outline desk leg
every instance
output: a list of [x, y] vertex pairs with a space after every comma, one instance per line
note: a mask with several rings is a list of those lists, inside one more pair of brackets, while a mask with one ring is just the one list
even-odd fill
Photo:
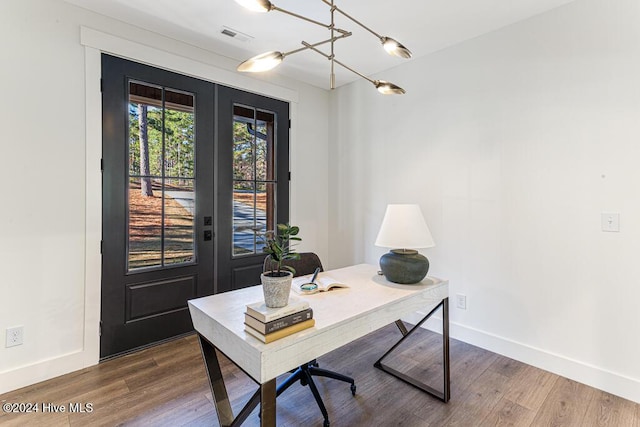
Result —
[[276, 423], [276, 380], [274, 379], [260, 385], [260, 396], [261, 404], [260, 413], [261, 427], [275, 427]]
[[[448, 402], [450, 398], [450, 369], [449, 346], [449, 315], [448, 298], [445, 298], [429, 313], [408, 332], [403, 323], [399, 320], [395, 322], [402, 334], [402, 338], [377, 361], [373, 366], [396, 377], [407, 383], [412, 385], [438, 398], [444, 402]], [[442, 308], [442, 328], [443, 350], [443, 391], [441, 392], [399, 371], [384, 364], [383, 360], [392, 352], [407, 338], [440, 308]]]
[[[215, 347], [207, 340], [202, 335], [198, 334], [201, 349], [217, 415], [221, 427], [232, 427], [239, 426], [243, 423], [260, 401], [266, 402], [262, 407], [266, 406], [272, 409], [266, 411], [261, 409], [262, 417], [261, 426], [275, 427], [275, 379], [268, 382], [263, 385], [257, 390], [241, 410], [236, 418], [234, 417], [221, 371]], [[272, 398], [270, 396], [269, 391], [273, 387]]]

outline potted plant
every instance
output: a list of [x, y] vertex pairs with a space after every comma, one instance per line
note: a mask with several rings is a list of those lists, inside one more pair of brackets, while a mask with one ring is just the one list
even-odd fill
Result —
[[264, 235], [264, 239], [265, 245], [262, 251], [270, 256], [271, 262], [266, 266], [270, 268], [261, 274], [261, 279], [266, 307], [283, 307], [287, 305], [291, 288], [291, 284], [295, 269], [290, 266], [282, 265], [285, 260], [296, 260], [300, 258], [299, 254], [295, 253], [292, 241], [300, 241], [302, 238], [296, 237], [299, 232], [299, 227], [288, 224], [277, 224], [276, 229], [271, 231], [267, 231]]

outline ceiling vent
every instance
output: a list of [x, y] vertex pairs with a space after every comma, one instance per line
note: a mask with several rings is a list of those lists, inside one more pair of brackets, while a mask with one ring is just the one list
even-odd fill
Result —
[[220, 32], [220, 33], [224, 35], [232, 38], [238, 41], [245, 42], [247, 42], [255, 38], [249, 35], [233, 29], [229, 27], [223, 26]]

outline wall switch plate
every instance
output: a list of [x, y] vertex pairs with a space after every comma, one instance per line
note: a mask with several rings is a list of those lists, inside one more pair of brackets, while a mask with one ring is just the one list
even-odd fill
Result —
[[466, 310], [467, 307], [466, 302], [466, 295], [460, 294], [456, 294], [456, 307], [463, 310]]
[[23, 326], [17, 326], [19, 327], [7, 328], [6, 333], [6, 348], [21, 345], [23, 344]]
[[619, 232], [620, 230], [619, 213], [601, 213], [601, 223], [602, 231], [609, 232]]

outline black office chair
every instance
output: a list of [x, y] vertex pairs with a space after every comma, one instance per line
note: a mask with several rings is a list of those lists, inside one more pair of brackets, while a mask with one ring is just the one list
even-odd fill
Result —
[[[324, 427], [329, 427], [330, 423], [328, 418], [328, 414], [318, 390], [313, 380], [312, 376], [320, 376], [334, 379], [346, 382], [351, 384], [351, 392], [355, 397], [356, 387], [354, 379], [341, 374], [320, 368], [315, 359], [306, 363], [294, 370], [290, 376], [276, 388], [276, 397], [280, 395], [288, 388], [298, 380], [302, 386], [308, 385], [311, 390], [324, 418]], [[322, 264], [318, 256], [314, 253], [300, 253], [300, 260], [288, 260], [282, 263], [292, 267], [296, 270], [294, 276], [312, 275], [318, 266], [323, 272]], [[269, 255], [264, 262], [264, 271], [270, 270], [272, 261]]]

